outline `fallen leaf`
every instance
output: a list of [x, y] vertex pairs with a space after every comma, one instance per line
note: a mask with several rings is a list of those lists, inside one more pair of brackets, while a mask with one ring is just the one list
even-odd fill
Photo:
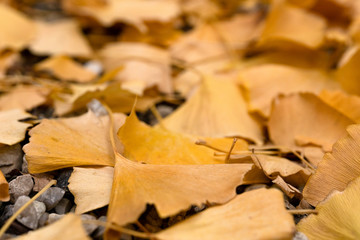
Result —
[[298, 164], [291, 161], [285, 158], [278, 157], [265, 155], [260, 155], [256, 155], [256, 156], [260, 163], [262, 168], [266, 175], [272, 178], [272, 180], [278, 176], [281, 176], [285, 181], [285, 182], [298, 187], [304, 186], [311, 173], [310, 171], [302, 167]]
[[160, 128], [156, 128], [148, 126], [138, 120], [134, 112], [132, 112], [118, 132], [118, 136], [124, 147], [124, 156], [129, 159], [134, 161], [155, 164], [207, 164], [224, 163], [220, 160], [216, 160], [213, 156], [214, 151], [195, 144], [195, 140], [181, 133], [176, 133]]
[[260, 126], [248, 113], [245, 101], [242, 96], [236, 84], [228, 81], [219, 81], [207, 78], [203, 80], [201, 85], [194, 95], [190, 98], [186, 102], [170, 115], [164, 119], [163, 123], [165, 127], [172, 131], [185, 133], [199, 136], [219, 138], [224, 137], [239, 137], [247, 139], [259, 144], [263, 143], [263, 134]]
[[141, 32], [146, 32], [146, 28], [145, 21], [149, 21], [168, 22], [174, 20], [180, 13], [180, 6], [177, 1], [165, 0], [110, 0], [103, 2], [103, 4], [90, 4], [85, 1], [80, 1], [66, 0], [62, 2], [64, 7], [69, 13], [85, 16], [93, 17], [105, 26], [110, 26], [117, 22], [124, 22], [136, 26]]
[[255, 12], [250, 14], [240, 14], [236, 15], [229, 20], [219, 21], [212, 24], [204, 23], [200, 24], [193, 30], [179, 38], [170, 48], [171, 56], [176, 59], [190, 63], [197, 62], [211, 58], [218, 57], [222, 55], [224, 56], [231, 57], [231, 54], [238, 50], [244, 49], [249, 43], [251, 41], [257, 38], [260, 33], [259, 28], [261, 16]]
[[99, 56], [103, 63], [106, 70], [109, 71], [113, 70], [122, 65], [125, 68], [116, 75], [116, 79], [123, 82], [122, 87], [137, 95], [143, 95], [144, 90], [155, 86], [161, 91], [159, 92], [168, 93], [172, 92], [172, 87], [170, 67], [170, 57], [167, 51], [158, 47], [143, 43], [128, 43], [111, 43], [107, 45], [99, 51]]
[[9, 145], [13, 145], [23, 140], [24, 140], [27, 128], [33, 124], [31, 124], [23, 122], [19, 122], [19, 120], [31, 117], [33, 117], [32, 115], [25, 112], [19, 109], [13, 109], [15, 110], [1, 111], [0, 114], [0, 143], [3, 144]]
[[76, 205], [75, 213], [80, 214], [99, 208], [103, 207], [109, 204], [114, 172], [114, 167], [90, 168], [79, 167], [75, 167], [69, 179], [69, 183], [68, 187], [70, 191], [74, 196]]
[[269, 117], [271, 109], [271, 103], [274, 98], [280, 94], [286, 94], [300, 92], [308, 92], [318, 94], [324, 89], [338, 89], [339, 87], [335, 81], [331, 80], [330, 76], [323, 71], [316, 69], [297, 68], [289, 66], [274, 64], [263, 64], [265, 65], [255, 66], [242, 71], [240, 75], [241, 80], [239, 81], [245, 90], [245, 95], [249, 102], [249, 111], [256, 111], [260, 113], [265, 117]]
[[[70, 85], [71, 94], [65, 93], [67, 94], [61, 93], [56, 96], [54, 104], [55, 109], [55, 113], [59, 115], [63, 115], [86, 107], [86, 104], [90, 102], [93, 99], [101, 99], [105, 103], [115, 112], [130, 112], [133, 107], [136, 95], [130, 92], [123, 89], [120, 83], [105, 84], [81, 85]], [[149, 96], [145, 95], [137, 98], [136, 110], [140, 111], [144, 111], [148, 109], [157, 102], [160, 98], [156, 96]]]
[[[8, 92], [0, 96], [0, 110], [6, 110], [17, 109], [30, 110], [35, 107], [39, 106], [46, 103], [48, 94], [50, 93], [49, 89], [41, 86], [35, 85], [18, 85], [13, 88]], [[26, 101], [23, 100], [26, 99]]]
[[283, 201], [283, 197], [280, 191], [273, 189], [258, 189], [241, 194], [227, 204], [213, 207], [171, 227], [156, 234], [156, 238], [167, 240], [189, 240], [202, 239], [206, 240], [225, 239], [291, 239], [295, 231], [295, 227], [292, 216], [286, 212]]
[[22, 13], [2, 3], [0, 6], [0, 14], [1, 18], [0, 25], [0, 49], [3, 50], [9, 48], [13, 50], [21, 50], [25, 48], [32, 40], [36, 34], [36, 27], [33, 21], [32, 21]]
[[47, 59], [35, 65], [35, 69], [38, 71], [47, 71], [51, 73], [56, 77], [62, 80], [67, 81], [73, 81], [82, 83], [89, 82], [95, 79], [96, 75], [92, 72], [86, 69], [80, 64], [70, 58], [66, 56], [55, 56]]
[[282, 49], [303, 47], [310, 49], [316, 49], [320, 47], [324, 39], [326, 24], [326, 20], [320, 16], [300, 8], [296, 7], [281, 0], [282, 1], [275, 1], [271, 6], [270, 14], [267, 17], [263, 31], [258, 44], [263, 47], [273, 47]]
[[320, 147], [325, 151], [330, 151], [332, 146], [345, 132], [346, 127], [354, 122], [320, 100], [317, 96], [309, 93], [301, 93], [299, 94], [293, 94], [286, 96], [279, 97], [274, 103], [268, 124], [269, 134], [271, 139], [276, 145], [294, 148], [298, 146], [303, 146], [314, 145]]
[[121, 226], [128, 223], [134, 222], [146, 208], [146, 204], [154, 204], [159, 214], [162, 218], [175, 214], [181, 210], [187, 209], [192, 205], [200, 205], [205, 202], [216, 203], [224, 203], [236, 196], [236, 187], [241, 184], [260, 183], [267, 182], [267, 180], [261, 172], [251, 164], [224, 164], [202, 165], [161, 165], [143, 164], [131, 161], [123, 157], [119, 154], [116, 154], [116, 161], [112, 191], [108, 214], [108, 221]]
[[0, 202], [6, 202], [10, 200], [9, 189], [9, 185], [3, 174], [1, 170], [0, 171]]
[[37, 240], [41, 239], [46, 240], [59, 240], [63, 239], [86, 240], [90, 240], [90, 239], [84, 229], [82, 223], [81, 217], [72, 213], [68, 213], [63, 217], [59, 220], [54, 223], [47, 226], [39, 229], [35, 231], [31, 231], [26, 234], [20, 236], [15, 239], [20, 240]]
[[331, 91], [325, 90], [321, 92], [319, 96], [321, 99], [323, 101], [337, 110], [349, 118], [356, 123], [360, 123], [360, 97], [356, 95], [354, 95], [348, 94], [340, 90], [335, 91]]
[[315, 206], [320, 202], [326, 198], [326, 197], [331, 191], [336, 190], [341, 191], [345, 189], [348, 183], [360, 175], [359, 153], [360, 139], [360, 125], [352, 125], [347, 128], [347, 135], [339, 139], [334, 145], [331, 153], [326, 153], [323, 159], [319, 164], [315, 174], [310, 177], [303, 191], [303, 194], [306, 201]]
[[[90, 111], [78, 117], [54, 119], [45, 119], [38, 125], [29, 132], [30, 138], [30, 142], [24, 146], [25, 157], [28, 162], [28, 168], [30, 173], [40, 173], [68, 167], [92, 165], [107, 166], [114, 166], [114, 156], [109, 137], [109, 121], [107, 116], [98, 117]], [[122, 114], [115, 114], [115, 123], [118, 127], [123, 123], [125, 116]]]
[[311, 240], [344, 239], [358, 239], [360, 235], [360, 220], [359, 216], [360, 210], [360, 205], [358, 204], [360, 200], [360, 176], [351, 181], [347, 186], [343, 192], [335, 191], [331, 194], [322, 202], [317, 205], [316, 210], [319, 210], [317, 215], [311, 215], [304, 219], [297, 225], [297, 229], [302, 232]]
[[77, 57], [90, 57], [92, 53], [92, 49], [91, 49], [89, 44], [81, 32], [81, 31], [77, 24], [74, 20], [59, 20], [61, 21], [49, 22], [42, 22], [40, 21], [36, 22], [37, 32], [36, 38], [32, 41], [29, 48], [33, 54], [40, 55], [67, 55]]
[[360, 88], [358, 83], [358, 79], [360, 76], [360, 72], [358, 68], [360, 61], [360, 50], [358, 45], [354, 45], [348, 49], [343, 55], [339, 62], [337, 72], [336, 70], [336, 75], [335, 75], [337, 80], [341, 85], [343, 89], [352, 94], [360, 94]]
[[12, 67], [16, 62], [18, 62], [20, 58], [20, 54], [18, 52], [6, 51], [1, 53], [0, 54], [0, 76], [1, 78], [5, 78], [6, 73], [8, 69]]

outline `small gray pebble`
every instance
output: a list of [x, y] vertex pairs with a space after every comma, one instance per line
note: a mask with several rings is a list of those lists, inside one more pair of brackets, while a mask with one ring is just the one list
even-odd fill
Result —
[[292, 240], [309, 240], [305, 234], [301, 232], [296, 232]]
[[[90, 235], [96, 230], [98, 226], [95, 224], [83, 224], [83, 226], [88, 235]], [[93, 216], [89, 214], [82, 214], [81, 217], [82, 220], [96, 220], [96, 217]]]
[[172, 113], [175, 110], [170, 106], [164, 105], [161, 105], [157, 106], [157, 109], [159, 113], [162, 117], [165, 117]]
[[92, 111], [97, 117], [103, 116], [108, 114], [107, 111], [103, 105], [102, 105], [100, 101], [96, 99], [92, 99], [87, 105], [88, 109]]
[[55, 212], [59, 214], [64, 214], [68, 212], [69, 212], [72, 207], [72, 205], [71, 201], [65, 198], [62, 198], [59, 203], [55, 206]]
[[38, 224], [39, 227], [43, 227], [46, 223], [49, 217], [49, 213], [45, 212], [44, 212], [39, 219]]
[[13, 204], [17, 199], [18, 197], [23, 195], [28, 196], [31, 192], [34, 185], [34, 183], [32, 177], [28, 174], [20, 176], [19, 176], [15, 179], [9, 182], [9, 187], [10, 199]]
[[1, 147], [0, 148], [0, 169], [4, 175], [8, 174], [12, 171], [16, 169], [21, 170], [21, 169], [23, 154], [20, 144], [14, 144], [16, 145], [11, 145], [9, 146], [5, 145]]
[[54, 213], [50, 213], [48, 216], [48, 218], [46, 224], [51, 224], [62, 218], [64, 215], [62, 215]]
[[63, 197], [65, 193], [66, 192], [62, 189], [57, 187], [51, 187], [42, 194], [37, 200], [43, 202], [46, 206], [46, 210], [48, 211], [54, 208], [60, 201]]
[[[95, 232], [93, 236], [95, 237], [93, 238], [101, 238], [103, 235], [105, 231], [105, 227], [103, 226], [98, 226], [98, 227]], [[107, 221], [107, 217], [106, 216], [102, 216], [97, 219], [100, 221], [105, 222]]]
[[[22, 223], [25, 226], [31, 229], [35, 229], [38, 227], [38, 223], [39, 219], [41, 216], [45, 211], [45, 206], [42, 202], [35, 201], [31, 204], [16, 218], [18, 222]], [[27, 203], [31, 199], [27, 196], [19, 196], [14, 206], [14, 212], [15, 212], [20, 209], [23, 205]]]
[[4, 224], [7, 220], [8, 219], [13, 215], [14, 211], [14, 205], [8, 205], [6, 206], [5, 206], [2, 214], [0, 218], [0, 225]]

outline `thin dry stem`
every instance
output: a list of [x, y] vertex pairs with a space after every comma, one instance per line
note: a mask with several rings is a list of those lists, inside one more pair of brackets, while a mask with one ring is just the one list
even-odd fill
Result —
[[297, 215], [312, 214], [318, 214], [318, 211], [315, 209], [290, 209], [292, 210], [287, 210], [287, 212], [291, 213], [289, 214]]
[[237, 138], [235, 138], [234, 137], [233, 142], [230, 148], [230, 149], [225, 158], [225, 163], [229, 163], [230, 156], [233, 149], [237, 141]]

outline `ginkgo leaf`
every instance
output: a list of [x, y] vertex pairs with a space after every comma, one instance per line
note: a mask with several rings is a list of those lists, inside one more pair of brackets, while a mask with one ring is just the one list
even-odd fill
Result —
[[131, 160], [138, 162], [142, 162], [154, 164], [207, 164], [222, 163], [223, 161], [214, 159], [213, 155], [214, 151], [204, 147], [196, 145], [194, 140], [180, 133], [176, 133], [160, 128], [156, 128], [148, 126], [138, 120], [134, 112], [132, 112], [118, 132], [118, 136], [124, 148], [124, 156]]
[[[90, 111], [87, 113], [78, 117], [54, 119], [45, 119], [38, 125], [29, 131], [30, 137], [30, 142], [23, 147], [28, 163], [28, 168], [30, 173], [39, 173], [69, 167], [89, 165], [114, 166], [114, 156], [112, 147], [109, 138], [109, 121], [107, 115], [99, 118]], [[124, 121], [126, 117], [122, 114], [113, 115], [116, 119], [115, 124], [119, 127]]]
[[80, 64], [70, 58], [66, 56], [55, 56], [47, 59], [35, 65], [35, 69], [38, 71], [48, 71], [58, 78], [65, 81], [73, 81], [83, 83], [93, 81], [96, 76], [94, 73], [86, 69]]
[[[47, 102], [47, 97], [50, 91], [42, 86], [30, 85], [18, 85], [12, 89], [8, 92], [0, 96], [0, 110], [21, 109], [26, 110], [30, 110], [35, 107], [39, 106]], [[26, 101], [23, 100], [26, 99]]]
[[333, 239], [354, 240], [360, 238], [360, 205], [358, 204], [360, 200], [360, 177], [357, 177], [356, 179], [349, 183], [343, 192], [336, 191], [331, 194], [322, 202], [317, 205], [316, 210], [318, 210], [318, 215], [311, 215], [304, 219], [297, 225], [297, 229], [305, 234], [309, 240], [322, 240]]
[[0, 203], [1, 201], [5, 202], [10, 200], [9, 189], [9, 185], [4, 176], [1, 170], [0, 171]]
[[340, 90], [334, 91], [325, 90], [321, 92], [319, 96], [321, 99], [323, 101], [334, 108], [340, 112], [344, 115], [348, 117], [352, 120], [357, 123], [360, 123], [360, 97], [356, 95], [347, 94], [347, 93]]
[[318, 48], [323, 43], [326, 25], [326, 20], [320, 16], [300, 8], [296, 7], [282, 0], [280, 1], [274, 1], [271, 7], [270, 13], [267, 17], [263, 31], [259, 43], [260, 46], [283, 48], [300, 46], [312, 49]]
[[69, 179], [69, 183], [68, 187], [70, 191], [74, 196], [76, 205], [75, 213], [80, 214], [99, 208], [105, 206], [109, 204], [114, 173], [114, 167], [91, 168], [79, 167], [75, 167]]
[[236, 84], [228, 81], [219, 81], [206, 78], [198, 89], [191, 98], [170, 115], [164, 119], [163, 123], [166, 128], [178, 132], [207, 137], [239, 137], [248, 139], [258, 144], [263, 143], [263, 136], [261, 127], [248, 113], [245, 101], [242, 96]]
[[23, 111], [19, 109], [13, 109], [15, 110], [1, 111], [0, 114], [0, 144], [3, 144], [12, 145], [24, 140], [27, 128], [33, 124], [31, 124], [17, 121], [19, 120], [27, 118], [33, 117], [32, 115]]
[[168, 22], [177, 17], [180, 12], [180, 5], [175, 1], [161, 0], [163, 1], [151, 0], [124, 0], [120, 1], [116, 0], [110, 0], [105, 2], [101, 2], [101, 4], [93, 4], [85, 2], [83, 3], [70, 0], [65, 0], [63, 4], [66, 10], [73, 14], [77, 14], [81, 16], [87, 16], [92, 17], [99, 21], [102, 24], [106, 26], [110, 26], [116, 22], [124, 22], [136, 26], [141, 32], [146, 32], [146, 28], [145, 21], [149, 21]]
[[302, 167], [298, 164], [291, 161], [285, 158], [278, 157], [265, 155], [256, 155], [256, 156], [260, 163], [262, 168], [267, 175], [274, 178], [279, 175], [288, 183], [295, 186], [304, 186], [311, 173], [310, 171]]
[[[71, 85], [70, 90], [71, 88], [72, 94], [58, 94], [56, 98], [54, 103], [55, 109], [55, 113], [59, 115], [63, 115], [86, 107], [86, 104], [90, 102], [93, 99], [100, 99], [108, 105], [113, 111], [118, 112], [130, 112], [133, 107], [136, 95], [122, 88], [121, 83], [106, 84], [80, 85]], [[137, 98], [136, 110], [143, 111], [149, 108], [157, 102], [161, 98], [154, 96], [143, 96]]]
[[64, 239], [85, 240], [90, 240], [84, 228], [83, 227], [81, 217], [72, 213], [68, 213], [59, 220], [54, 223], [47, 226], [39, 229], [35, 231], [31, 231], [26, 234], [20, 236], [15, 239], [20, 240], [40, 240], [38, 239], [47, 240], [60, 240]]
[[241, 83], [245, 90], [246, 97], [249, 102], [249, 110], [260, 112], [264, 117], [269, 117], [271, 109], [271, 103], [274, 98], [280, 94], [286, 94], [298, 92], [310, 92], [316, 94], [320, 93], [324, 89], [338, 89], [339, 87], [337, 83], [331, 80], [329, 76], [323, 71], [316, 69], [297, 68], [278, 64], [263, 64], [265, 65], [254, 66], [242, 71], [240, 75], [241, 79]]
[[164, 240], [196, 240], [200, 239], [205, 240], [232, 239], [291, 239], [295, 231], [295, 227], [292, 216], [287, 212], [284, 205], [282, 193], [275, 189], [258, 189], [241, 194], [229, 202], [223, 205], [213, 207], [195, 215], [186, 220], [160, 232], [155, 235], [157, 239]]
[[347, 126], [354, 122], [322, 101], [315, 95], [308, 93], [303, 93], [301, 94], [294, 94], [280, 97], [274, 102], [268, 125], [271, 140], [277, 145], [291, 147], [313, 145], [320, 147], [325, 151], [330, 151], [335, 141], [343, 135]]
[[36, 26], [37, 32], [35, 39], [30, 44], [29, 48], [34, 54], [43, 55], [66, 55], [80, 57], [88, 57], [92, 55], [92, 50], [89, 44], [81, 32], [81, 30], [75, 21], [66, 19], [68, 20], [63, 20], [51, 22], [42, 22], [40, 21], [36, 22]]
[[221, 56], [221, 55], [229, 57], [229, 50], [239, 50], [243, 49], [248, 45], [250, 41], [256, 39], [261, 33], [259, 29], [261, 25], [261, 17], [257, 11], [253, 13], [243, 14], [238, 14], [227, 20], [219, 21], [210, 24], [206, 23], [202, 23], [198, 25], [190, 32], [182, 35], [176, 42], [171, 45], [170, 49], [172, 57], [176, 59], [191, 63], [205, 60], [209, 58]]
[[236, 187], [242, 184], [263, 183], [268, 181], [261, 171], [252, 164], [222, 164], [200, 165], [162, 165], [144, 164], [131, 161], [123, 157], [119, 154], [116, 154], [116, 161], [112, 191], [107, 220], [120, 226], [135, 221], [146, 208], [146, 204], [153, 204], [155, 205], [160, 217], [167, 217], [188, 208], [192, 205], [200, 205], [207, 202], [214, 203], [224, 203], [233, 198], [236, 194]]
[[0, 14], [1, 18], [0, 25], [0, 47], [1, 51], [9, 48], [15, 50], [21, 50], [29, 44], [36, 35], [36, 27], [34, 23], [22, 13], [2, 3], [0, 6]]
[[104, 66], [105, 70], [110, 71], [120, 66], [124, 67], [116, 76], [116, 78], [123, 83], [122, 87], [127, 90], [133, 93], [141, 96], [146, 89], [156, 86], [160, 92], [167, 93], [172, 93], [172, 86], [170, 68], [170, 55], [166, 50], [144, 43], [124, 43], [112, 43], [107, 45], [98, 52], [99, 56]]
[[359, 45], [355, 45], [351, 47], [343, 54], [343, 55], [339, 62], [339, 65], [335, 75], [337, 80], [339, 81], [343, 89], [350, 93], [355, 94], [360, 94], [360, 88], [358, 83], [358, 79], [360, 75], [360, 71], [359, 71], [358, 67], [360, 60], [360, 50]]
[[319, 164], [315, 174], [310, 177], [303, 191], [303, 194], [306, 201], [315, 206], [321, 201], [326, 198], [329, 193], [334, 190], [341, 191], [345, 189], [348, 183], [360, 175], [360, 125], [352, 125], [347, 128], [347, 135], [339, 139], [334, 145], [331, 153], [327, 153]]

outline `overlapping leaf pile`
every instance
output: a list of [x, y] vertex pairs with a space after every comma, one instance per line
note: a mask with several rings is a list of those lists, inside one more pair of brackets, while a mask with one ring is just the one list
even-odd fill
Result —
[[[359, 239], [360, 213], [358, 201], [360, 197], [360, 83], [360, 2], [352, 0], [251, 0], [237, 1], [203, 0], [199, 1], [181, 0], [61, 0], [42, 5], [33, 1], [0, 3], [0, 155], [12, 146], [22, 145], [30, 175], [72, 169], [67, 188], [74, 197], [76, 208], [57, 222], [23, 235], [19, 239], [57, 239], [60, 235], [69, 239], [89, 239], [81, 225], [80, 214], [90, 213], [97, 217], [107, 214], [103, 239], [119, 239], [122, 234], [154, 239], [292, 239], [298, 230], [311, 239]], [[10, 199], [8, 181], [15, 175], [0, 172], [0, 199], [5, 206]], [[295, 223], [290, 211], [298, 214], [316, 212]]]

